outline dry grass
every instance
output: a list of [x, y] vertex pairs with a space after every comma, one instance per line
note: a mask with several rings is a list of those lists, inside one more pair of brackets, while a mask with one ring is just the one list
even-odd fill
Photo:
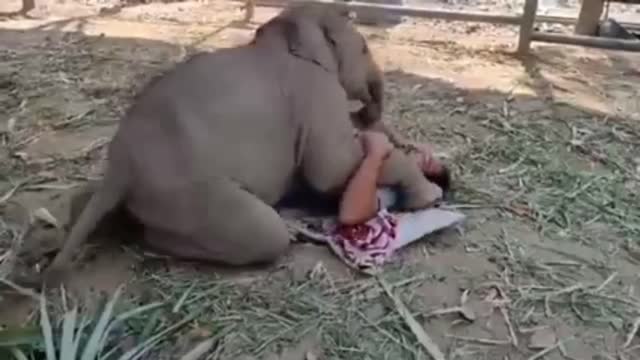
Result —
[[[404, 326], [403, 318], [394, 311], [390, 302], [374, 278], [353, 282], [337, 281], [324, 271], [320, 270], [303, 281], [294, 281], [283, 277], [281, 273], [265, 278], [249, 279], [240, 286], [237, 281], [211, 280], [210, 276], [194, 279], [189, 275], [189, 281], [174, 273], [156, 274], [148, 276], [158, 296], [168, 302], [177, 304], [174, 314], [182, 314], [204, 310], [194, 327], [216, 340], [217, 350], [223, 358], [233, 358], [245, 354], [260, 355], [266, 353], [276, 353], [310, 335], [316, 336], [321, 340], [327, 358], [411, 358], [422, 352], [421, 346], [409, 329]], [[395, 281], [402, 286], [424, 279], [418, 278]], [[173, 314], [163, 314], [158, 316], [159, 324]], [[386, 276], [390, 278], [404, 276], [399, 271]], [[370, 309], [381, 309], [380, 313], [374, 315]]]
[[[495, 286], [502, 292], [497, 304], [510, 331], [510, 341], [458, 336], [452, 336], [460, 344], [481, 343], [485, 350], [476, 351], [476, 356], [489, 356], [487, 348], [516, 346], [526, 353], [526, 342], [516, 340], [528, 336], [526, 330], [544, 324], [564, 323], [574, 330], [577, 338], [584, 342], [598, 342], [603, 333], [612, 331], [625, 338], [638, 331], [633, 321], [640, 315], [640, 299], [634, 296], [632, 287], [617, 280], [616, 259], [628, 246], [637, 246], [640, 222], [640, 204], [636, 200], [633, 186], [638, 186], [632, 155], [640, 149], [624, 140], [639, 138], [632, 126], [590, 117], [568, 121], [551, 117], [540, 119], [506, 119], [500, 114], [487, 112], [479, 122], [491, 132], [490, 139], [470, 143], [455, 159], [463, 190], [457, 201], [467, 204], [496, 204], [498, 218], [518, 218], [540, 231], [545, 244], [524, 244], [504, 230], [486, 249], [487, 256], [491, 256], [501, 269], [501, 281], [469, 288], [476, 296]], [[393, 358], [427, 358], [422, 346], [374, 279], [345, 282], [338, 281], [321, 272], [302, 282], [294, 282], [280, 272], [265, 278], [259, 278], [240, 286], [236, 281], [187, 278], [171, 273], [148, 275], [162, 300], [176, 304], [176, 311], [184, 314], [203, 308], [207, 316], [200, 318], [196, 326], [217, 340], [214, 353], [223, 358], [231, 358], [248, 353], [255, 355], [277, 352], [296, 343], [310, 333], [318, 335], [328, 358], [378, 359]], [[384, 276], [403, 283], [399, 297], [409, 302], [417, 297], [413, 284], [428, 281], [422, 271], [405, 265], [387, 268]], [[555, 248], [554, 242], [579, 242], [606, 252], [599, 258], [566, 252]], [[530, 354], [532, 360], [553, 351], [564, 351], [564, 343], [574, 338], [568, 337], [550, 347]], [[594, 162], [595, 170], [580, 170], [557, 154], [566, 154], [584, 163]], [[562, 259], [554, 260], [532, 254], [537, 248], [552, 252]], [[414, 317], [425, 321], [427, 313], [414, 307]], [[594, 232], [592, 225], [598, 223], [608, 238]], [[632, 350], [620, 348], [620, 356], [632, 356]], [[520, 211], [500, 211], [517, 206]], [[479, 183], [489, 185], [476, 190]], [[167, 314], [157, 316], [167, 321]], [[372, 315], [372, 309], [383, 309]], [[601, 154], [595, 160], [592, 154]]]

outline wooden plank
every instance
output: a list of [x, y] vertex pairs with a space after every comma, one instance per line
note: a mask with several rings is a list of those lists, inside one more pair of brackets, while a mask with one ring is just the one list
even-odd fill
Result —
[[488, 23], [520, 25], [520, 16], [508, 15], [493, 15], [488, 13], [474, 12], [459, 12], [443, 10], [432, 10], [427, 8], [406, 6], [373, 4], [361, 2], [336, 2], [312, 0], [306, 0], [306, 2], [325, 4], [339, 9], [352, 10], [365, 10], [371, 12], [378, 11], [390, 14], [438, 19], [453, 21], [486, 22]]
[[532, 40], [532, 35], [534, 31], [533, 26], [535, 22], [538, 4], [538, 0], [526, 0], [525, 3], [522, 17], [520, 26], [518, 46], [517, 52], [519, 56], [525, 57], [528, 53], [530, 48], [530, 44]]
[[563, 44], [614, 50], [631, 51], [640, 51], [640, 40], [627, 40], [604, 38], [580, 35], [565, 35], [537, 32], [533, 32], [532, 36], [532, 40], [550, 43]]

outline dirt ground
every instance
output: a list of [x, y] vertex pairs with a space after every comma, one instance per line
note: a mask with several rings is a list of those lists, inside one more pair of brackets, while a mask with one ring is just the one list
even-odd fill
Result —
[[[455, 202], [469, 217], [463, 228], [435, 235], [399, 253], [383, 274], [410, 311], [449, 359], [640, 359], [640, 339], [632, 334], [640, 316], [640, 55], [538, 44], [525, 62], [511, 55], [517, 41], [517, 28], [411, 19], [393, 27], [361, 27], [387, 76], [386, 120], [415, 140], [430, 141], [454, 169], [457, 192]], [[70, 194], [88, 180], [100, 178], [105, 148], [131, 98], [147, 80], [199, 49], [211, 50], [247, 42], [256, 26], [275, 14], [278, 8], [257, 7], [253, 24], [239, 26], [241, 4], [228, 1], [159, 3], [127, 7], [117, 12], [101, 11], [111, 4], [68, 1], [39, 6], [32, 18], [10, 18], [0, 22], [0, 255], [0, 277], [36, 271], [50, 259], [59, 237], [47, 217], [41, 215], [24, 237], [25, 209], [42, 215], [44, 207], [59, 224], [66, 224]], [[427, 354], [375, 280], [351, 273], [326, 248], [305, 244], [295, 245], [280, 263], [269, 268], [234, 270], [151, 258], [140, 249], [109, 239], [94, 239], [68, 289], [77, 302], [88, 304], [125, 282], [130, 303], [162, 301], [171, 306], [129, 325], [124, 341], [135, 342], [193, 312], [202, 311], [197, 318], [165, 341], [148, 358], [177, 358], [204, 338], [216, 338], [208, 359], [388, 359], [428, 359]], [[5, 288], [0, 293], [0, 323], [7, 327], [35, 321], [37, 304]], [[17, 0], [0, 5], [0, 12], [20, 7]], [[454, 309], [462, 304], [467, 316]]]

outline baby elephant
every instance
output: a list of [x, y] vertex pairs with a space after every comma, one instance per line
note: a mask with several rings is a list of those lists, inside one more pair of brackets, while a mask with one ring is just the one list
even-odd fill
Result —
[[[150, 83], [140, 94], [122, 120], [109, 148], [109, 156], [104, 178], [80, 215], [63, 247], [45, 274], [47, 280], [55, 282], [69, 265], [74, 250], [82, 244], [102, 219], [114, 210], [124, 209], [143, 226], [142, 241], [156, 251], [180, 258], [240, 265], [273, 261], [283, 254], [289, 243], [287, 227], [273, 207], [297, 181], [303, 181], [319, 194], [334, 195], [340, 193], [364, 155], [350, 119], [348, 99], [357, 99], [369, 106], [380, 108], [370, 90], [379, 78], [371, 77], [378, 69], [369, 53], [364, 39], [344, 16], [325, 6], [305, 4], [289, 6], [261, 27], [250, 44], [196, 55]], [[440, 197], [436, 186], [427, 181], [418, 167], [401, 150], [395, 150], [383, 165], [381, 185], [397, 186], [405, 196], [405, 209], [426, 208]]]

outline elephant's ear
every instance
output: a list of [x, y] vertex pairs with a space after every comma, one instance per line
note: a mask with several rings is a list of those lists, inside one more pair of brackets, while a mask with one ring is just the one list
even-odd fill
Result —
[[284, 33], [290, 52], [296, 56], [312, 62], [320, 66], [329, 72], [333, 73], [337, 73], [337, 64], [334, 50], [330, 47], [335, 46], [335, 42], [329, 35], [328, 30], [311, 20], [303, 18], [286, 19]]

